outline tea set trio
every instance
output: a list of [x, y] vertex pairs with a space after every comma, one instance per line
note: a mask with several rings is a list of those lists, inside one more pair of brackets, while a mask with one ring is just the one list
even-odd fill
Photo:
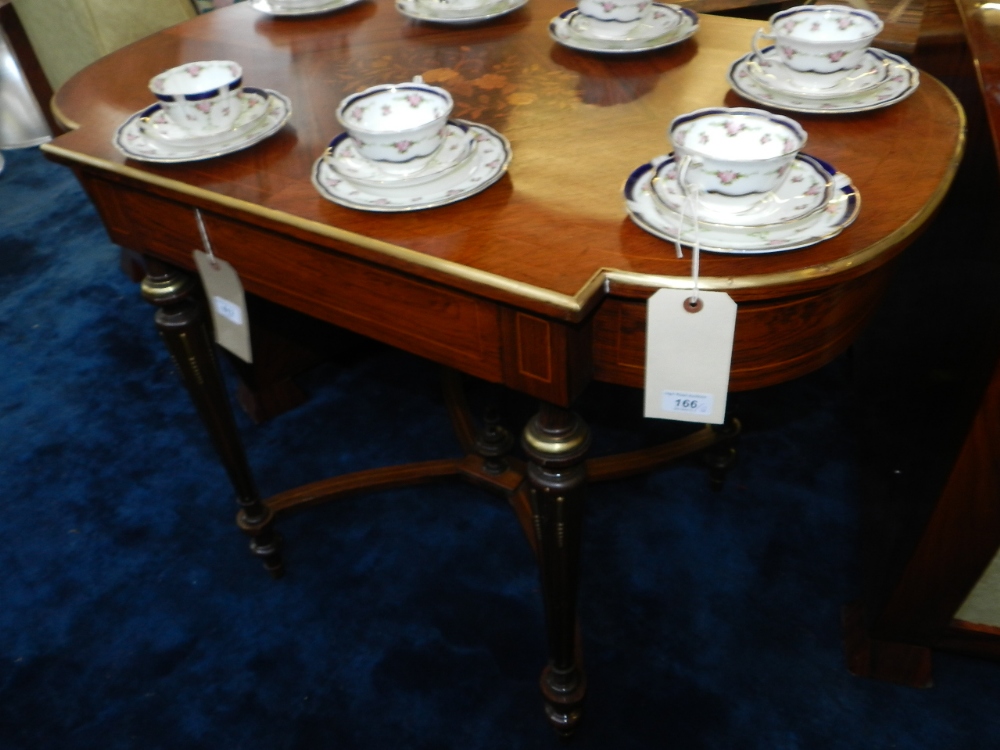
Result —
[[[713, 107], [675, 117], [667, 130], [673, 151], [635, 169], [624, 185], [626, 208], [634, 223], [657, 237], [711, 251], [738, 254], [777, 252], [808, 246], [835, 235], [857, 218], [861, 197], [849, 178], [818, 158], [802, 153], [808, 135], [795, 120], [760, 109]], [[337, 119], [344, 129], [312, 167], [312, 183], [324, 198], [346, 207], [366, 211], [394, 212], [427, 209], [463, 200], [489, 187], [503, 176], [512, 157], [508, 139], [487, 125], [450, 118], [454, 102], [446, 89], [426, 84], [419, 76], [410, 82], [378, 85], [344, 98], [337, 108]], [[812, 113], [854, 113], [890, 106], [912, 94], [919, 84], [918, 71], [902, 58], [869, 46], [883, 26], [876, 14], [853, 7], [813, 5], [787, 9], [770, 17], [770, 32], [756, 31], [750, 52], [731, 64], [728, 83], [743, 97], [785, 111]], [[278, 132], [291, 115], [291, 102], [277, 91], [243, 86], [241, 66], [231, 61], [207, 61], [184, 64], [153, 77], [149, 86], [158, 103], [132, 115], [117, 131], [113, 143], [128, 158], [155, 163], [192, 162], [242, 150]], [[642, 0], [579, 0], [577, 7], [553, 18], [548, 30], [557, 43], [593, 52], [619, 53], [645, 51], [679, 43], [696, 33], [698, 16], [685, 8]], [[412, 17], [444, 23], [476, 22], [517, 9], [527, 0], [398, 0], [397, 9]], [[357, 0], [250, 0], [256, 10], [273, 15], [306, 15], [340, 8]]]

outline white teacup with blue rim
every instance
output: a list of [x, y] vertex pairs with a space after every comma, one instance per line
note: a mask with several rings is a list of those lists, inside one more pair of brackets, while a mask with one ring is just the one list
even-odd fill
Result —
[[787, 117], [752, 108], [719, 108], [700, 109], [677, 117], [670, 124], [668, 134], [674, 150], [678, 187], [690, 199], [690, 211], [711, 214], [711, 221], [738, 224], [748, 211], [759, 209], [783, 183], [792, 164], [807, 140], [807, 133], [798, 123]]
[[149, 87], [169, 120], [193, 136], [205, 136], [222, 133], [231, 129], [246, 107], [241, 97], [243, 71], [237, 62], [225, 60], [212, 60], [187, 63], [164, 71], [150, 80]]
[[[797, 88], [819, 90], [835, 87], [862, 65], [865, 55], [874, 39], [883, 29], [883, 24], [877, 15], [869, 11], [847, 6], [827, 5], [796, 6], [772, 15], [770, 19], [770, 33], [760, 29], [754, 34], [751, 45], [758, 59], [781, 62], [784, 76]], [[761, 41], [770, 41], [773, 45], [766, 49], [761, 48]]]
[[636, 32], [651, 15], [653, 7], [652, 0], [577, 0], [577, 12], [570, 21], [573, 30], [587, 36], [606, 40], [626, 39]]
[[342, 99], [337, 111], [337, 119], [355, 142], [360, 155], [389, 175], [403, 176], [417, 172], [426, 167], [444, 143], [448, 118], [453, 108], [453, 99], [445, 89], [425, 84], [418, 78], [411, 82], [377, 85]]

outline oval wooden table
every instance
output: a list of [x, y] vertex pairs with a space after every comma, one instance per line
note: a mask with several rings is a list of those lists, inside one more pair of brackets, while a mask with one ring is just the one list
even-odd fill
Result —
[[[571, 4], [565, 0], [538, 0], [494, 22], [468, 26], [435, 25], [406, 19], [384, 0], [314, 17], [273, 19], [241, 4], [199, 17], [122, 49], [78, 74], [55, 97], [57, 116], [73, 130], [44, 147], [49, 157], [73, 167], [98, 209], [114, 241], [146, 256], [145, 296], [159, 307], [156, 320], [234, 483], [241, 508], [238, 521], [271, 572], [281, 572], [274, 514], [372, 486], [383, 487], [455, 473], [507, 493], [526, 514], [541, 568], [550, 657], [541, 679], [547, 715], [557, 729], [568, 733], [577, 723], [585, 690], [575, 620], [584, 479], [619, 475], [648, 463], [649, 455], [611, 465], [584, 461], [589, 438], [585, 423], [568, 408], [591, 379], [643, 387], [646, 300], [658, 287], [690, 288], [690, 259], [677, 259], [672, 246], [635, 226], [625, 213], [621, 185], [634, 169], [668, 150], [665, 127], [674, 116], [700, 107], [748, 105], [726, 85], [726, 69], [746, 50], [758, 22], [703, 15], [697, 36], [672, 48], [638, 55], [601, 56], [560, 47], [548, 35], [548, 21]], [[214, 367], [212, 344], [193, 290], [191, 249], [201, 246], [193, 209], [201, 209], [216, 255], [230, 262], [255, 295], [538, 398], [543, 404], [521, 437], [528, 465], [498, 458], [510, 444], [501, 430], [490, 430], [478, 440], [478, 455], [333, 479], [263, 500], [259, 498]], [[963, 149], [964, 120], [960, 105], [943, 85], [926, 75], [914, 96], [887, 109], [856, 115], [797, 117], [810, 134], [806, 150], [851, 176], [862, 197], [861, 216], [840, 236], [804, 250], [756, 256], [702, 255], [701, 287], [726, 291], [739, 303], [730, 387], [735, 391], [779, 383], [820, 367], [849, 345], [875, 307], [894, 258], [929, 220], [948, 189]], [[408, 80], [418, 74], [453, 93], [456, 117], [490, 125], [511, 140], [514, 158], [507, 175], [485, 192], [453, 205], [414, 213], [376, 214], [339, 207], [321, 197], [310, 183], [310, 167], [339, 130], [333, 113], [342, 96], [373, 84]], [[248, 150], [200, 163], [156, 165], [125, 159], [110, 144], [116, 129], [126, 118], [152, 102], [145, 84], [155, 73], [181, 62], [221, 58], [240, 61], [247, 85], [275, 89], [291, 99], [295, 112], [281, 132]], [[704, 448], [719, 439], [708, 428], [674, 451]]]

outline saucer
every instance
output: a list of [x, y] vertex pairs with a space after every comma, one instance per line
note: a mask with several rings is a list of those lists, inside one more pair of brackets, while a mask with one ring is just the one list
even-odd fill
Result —
[[258, 117], [248, 131], [239, 134], [224, 142], [189, 146], [166, 142], [158, 138], [151, 137], [143, 132], [144, 120], [156, 114], [160, 105], [156, 104], [132, 115], [118, 129], [112, 143], [126, 157], [141, 161], [160, 163], [179, 163], [203, 160], [235, 152], [255, 144], [276, 133], [287, 121], [291, 114], [291, 103], [286, 97], [275, 91], [263, 89], [249, 89], [255, 93], [267, 96], [267, 105], [264, 115]]
[[606, 41], [627, 41], [631, 42], [646, 41], [651, 38], [669, 33], [681, 25], [684, 15], [677, 7], [665, 6], [658, 8], [653, 5], [650, 21], [642, 22], [623, 37], [608, 37], [592, 33], [587, 27], [591, 21], [604, 22], [597, 19], [592, 19], [582, 12], [573, 13], [567, 20], [570, 31], [579, 38]]
[[312, 15], [334, 11], [355, 4], [361, 0], [327, 0], [315, 5], [304, 7], [287, 7], [280, 3], [275, 3], [270, 0], [250, 0], [249, 5], [256, 10], [264, 14], [278, 17], [301, 16]]
[[467, 128], [472, 137], [473, 145], [470, 157], [458, 163], [453, 169], [444, 171], [434, 179], [421, 185], [404, 184], [375, 187], [357, 184], [336, 170], [336, 166], [327, 159], [326, 154], [315, 162], [312, 174], [312, 183], [323, 197], [342, 206], [366, 211], [385, 212], [401, 212], [433, 208], [462, 200], [482, 191], [500, 179], [506, 171], [511, 158], [511, 148], [506, 138], [486, 125], [459, 120], [451, 120], [450, 125]]
[[749, 53], [734, 62], [727, 73], [728, 82], [738, 94], [751, 101], [787, 111], [812, 114], [864, 112], [890, 106], [910, 96], [919, 87], [919, 75], [916, 69], [902, 58], [891, 53], [871, 48], [869, 54], [888, 63], [888, 74], [884, 82], [863, 93], [820, 99], [777, 91], [756, 81], [748, 69], [748, 64], [755, 54]]
[[173, 123], [159, 103], [146, 111], [151, 113], [141, 119], [139, 126], [141, 131], [147, 138], [171, 145], [187, 148], [225, 143], [244, 135], [258, 125], [258, 120], [266, 114], [268, 94], [263, 90], [247, 87], [237, 95], [244, 102], [245, 110], [235, 122], [231, 129], [210, 135], [191, 135], [189, 131]]
[[[830, 175], [819, 162], [805, 155], [800, 155], [791, 165], [786, 179], [778, 189], [760, 198], [753, 204], [737, 212], [723, 212], [704, 205], [698, 205], [698, 224], [715, 226], [726, 229], [757, 229], [800, 222], [811, 218], [829, 204], [834, 192], [834, 187]], [[656, 169], [651, 181], [654, 197], [666, 210], [692, 218], [692, 208], [677, 179], [678, 171], [674, 155], [669, 155]]]
[[468, 125], [450, 121], [446, 126], [446, 135], [440, 149], [423, 168], [411, 174], [393, 174], [384, 172], [376, 162], [371, 161], [358, 153], [354, 139], [347, 133], [340, 134], [331, 142], [325, 158], [332, 169], [356, 185], [378, 188], [421, 185], [437, 178], [444, 172], [458, 168], [464, 161], [472, 156], [474, 143]]
[[509, 13], [525, 5], [528, 0], [498, 0], [473, 9], [459, 9], [435, 8], [432, 2], [417, 0], [397, 0], [396, 7], [401, 14], [413, 19], [433, 22], [454, 24], [475, 23], [492, 19]]
[[[833, 85], [824, 85], [829, 82], [823, 73], [807, 73], [789, 70], [780, 60], [752, 54], [747, 62], [747, 70], [756, 82], [772, 91], [809, 99], [828, 99], [836, 97], [853, 96], [866, 93], [886, 82], [890, 76], [891, 64], [883, 55], [874, 54], [869, 50], [864, 55], [859, 66]], [[763, 50], [765, 54], [774, 47], [768, 47]]]
[[549, 25], [550, 36], [558, 43], [577, 50], [607, 53], [632, 53], [650, 51], [677, 44], [693, 36], [698, 29], [698, 16], [694, 11], [675, 5], [653, 3], [653, 14], [628, 37], [621, 39], [610, 39], [588, 36], [576, 30], [573, 22], [579, 11], [575, 8], [565, 11], [551, 21]]
[[[700, 225], [697, 229], [701, 250], [731, 254], [765, 254], [807, 247], [836, 235], [855, 220], [860, 210], [860, 196], [849, 178], [818, 159], [800, 153], [798, 160], [807, 162], [812, 168], [825, 173], [834, 186], [833, 196], [822, 209], [798, 221], [753, 227], [723, 227], [716, 225]], [[626, 181], [624, 189], [627, 210], [631, 218], [640, 228], [664, 240], [692, 245], [695, 239], [693, 227], [686, 217], [682, 227], [680, 214], [665, 205], [654, 195], [652, 181], [660, 167], [673, 157], [659, 156], [635, 170]]]

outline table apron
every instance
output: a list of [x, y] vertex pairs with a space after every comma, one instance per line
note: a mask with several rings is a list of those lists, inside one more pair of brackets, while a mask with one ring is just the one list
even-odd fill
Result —
[[[202, 212], [216, 254], [235, 266], [248, 292], [461, 371], [561, 405], [571, 404], [591, 379], [640, 388], [644, 385], [646, 300], [607, 295], [581, 324], [554, 320], [388, 267], [381, 267], [296, 238], [209, 211]], [[864, 274], [804, 293], [775, 288], [773, 298], [739, 302], [730, 386], [734, 391], [765, 387], [799, 377], [827, 363], [849, 346], [874, 311], [894, 264], [886, 263]], [[136, 252], [151, 255], [187, 269], [193, 268], [192, 250], [201, 244], [192, 206], [79, 171], [80, 179], [95, 203], [113, 241]]]
[[[768, 300], [739, 301], [729, 386], [732, 392], [770, 386], [802, 376], [828, 363], [852, 343], [873, 314], [891, 275], [895, 263], [889, 262], [872, 269], [866, 274], [834, 283], [822, 289], [781, 295], [780, 286]], [[639, 388], [644, 388], [646, 336], [646, 300], [611, 296], [603, 300], [593, 316], [593, 345], [594, 379]]]
[[[560, 405], [570, 405], [591, 379], [591, 320], [573, 324], [544, 317], [414, 276], [393, 268], [380, 267], [321, 246], [206, 210], [201, 211], [215, 255], [234, 266], [247, 292], [488, 381], [501, 382], [517, 390]], [[188, 270], [194, 269], [192, 250], [202, 247], [193, 206], [149, 193], [78, 169], [77, 174], [95, 204], [113, 242]]]

